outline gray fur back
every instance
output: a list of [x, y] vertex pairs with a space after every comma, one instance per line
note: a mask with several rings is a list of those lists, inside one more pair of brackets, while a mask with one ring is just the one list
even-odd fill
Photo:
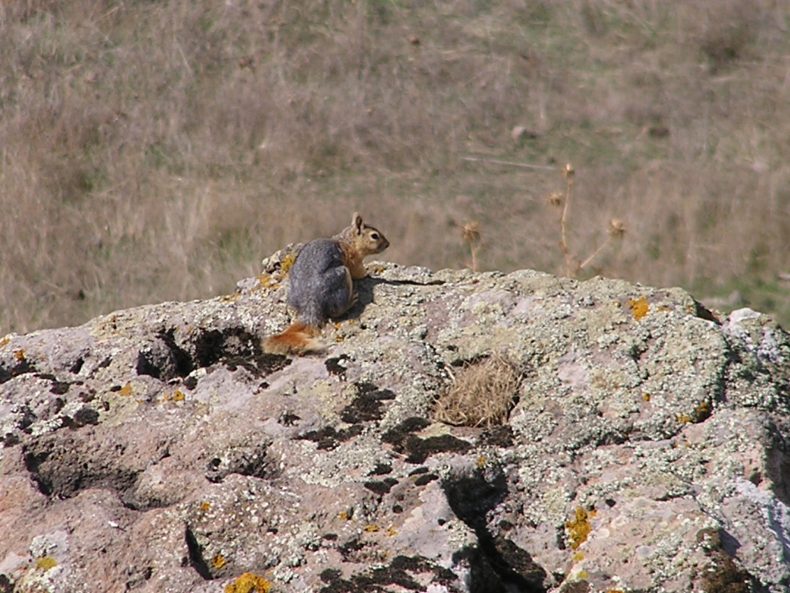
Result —
[[348, 293], [345, 277], [343, 253], [335, 241], [330, 239], [319, 239], [308, 242], [300, 251], [294, 264], [289, 272], [289, 285], [288, 304], [296, 310], [300, 321], [311, 325], [322, 326], [330, 316], [330, 303], [337, 302], [339, 292]]

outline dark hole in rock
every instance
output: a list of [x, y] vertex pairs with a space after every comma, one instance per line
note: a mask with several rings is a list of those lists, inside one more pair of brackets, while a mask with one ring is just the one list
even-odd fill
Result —
[[213, 580], [213, 576], [207, 563], [202, 554], [202, 549], [194, 533], [189, 526], [185, 526], [185, 541], [188, 553], [188, 564], [205, 580]]

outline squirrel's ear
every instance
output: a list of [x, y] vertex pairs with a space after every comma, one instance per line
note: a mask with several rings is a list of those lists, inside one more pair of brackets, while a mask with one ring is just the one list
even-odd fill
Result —
[[355, 230], [356, 233], [361, 234], [363, 227], [363, 221], [361, 216], [358, 212], [354, 212], [351, 225]]

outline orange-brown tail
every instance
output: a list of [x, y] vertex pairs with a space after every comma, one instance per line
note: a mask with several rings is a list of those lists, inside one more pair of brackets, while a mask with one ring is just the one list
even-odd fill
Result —
[[314, 338], [320, 331], [318, 327], [301, 322], [297, 322], [292, 324], [281, 333], [263, 340], [263, 350], [268, 353], [275, 354], [301, 354], [310, 351], [320, 350], [321, 346], [320, 341]]

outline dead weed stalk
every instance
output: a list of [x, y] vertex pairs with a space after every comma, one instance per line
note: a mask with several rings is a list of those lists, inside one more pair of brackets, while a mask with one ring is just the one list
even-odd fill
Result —
[[625, 223], [619, 218], [610, 219], [606, 238], [583, 261], [573, 253], [569, 245], [568, 237], [569, 215], [574, 186], [575, 170], [571, 164], [567, 163], [563, 169], [563, 173], [566, 183], [564, 192], [554, 192], [548, 196], [549, 203], [556, 207], [562, 207], [560, 219], [560, 246], [564, 261], [566, 277], [576, 278], [580, 272], [588, 267], [597, 256], [614, 240], [621, 240], [625, 233]]

